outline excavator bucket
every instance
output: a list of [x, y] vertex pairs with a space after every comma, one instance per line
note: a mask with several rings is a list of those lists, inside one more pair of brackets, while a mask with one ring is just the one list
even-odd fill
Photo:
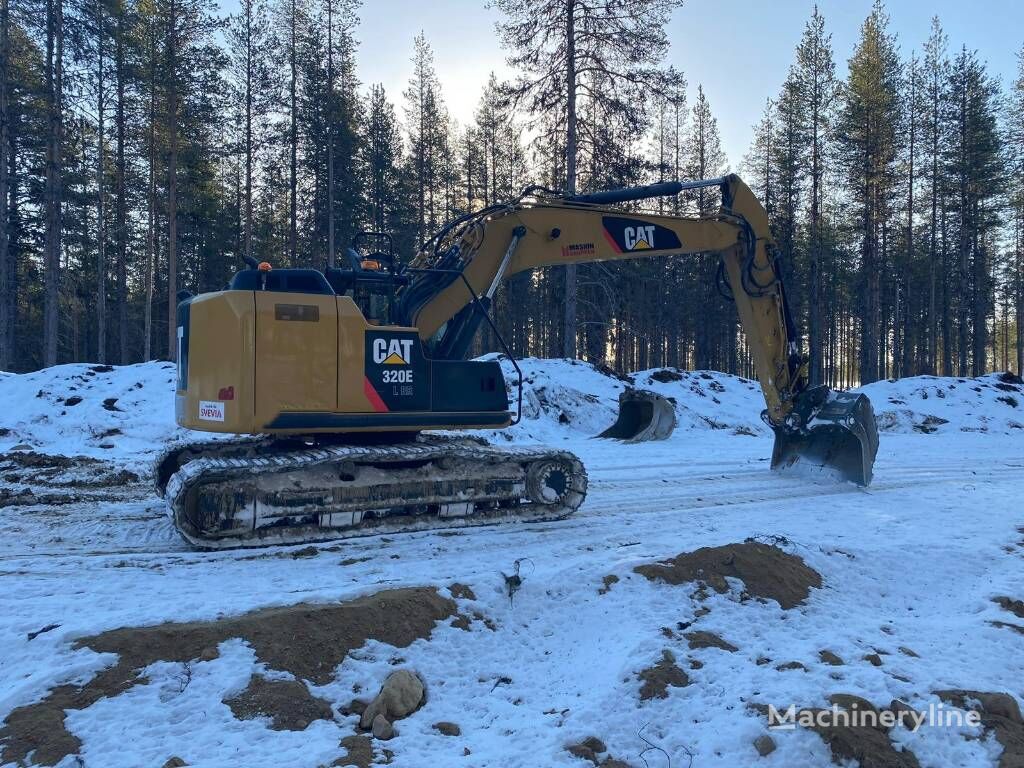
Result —
[[619, 411], [615, 423], [596, 437], [602, 438], [617, 439], [626, 442], [642, 442], [667, 439], [672, 433], [675, 427], [675, 411], [673, 403], [668, 399], [652, 391], [627, 388], [619, 397]]
[[841, 478], [865, 486], [870, 484], [879, 443], [876, 420], [869, 399], [863, 394], [833, 391], [819, 386], [800, 395], [788, 425], [775, 428], [775, 440], [772, 458], [772, 469], [785, 469], [798, 465], [820, 468], [837, 472]]

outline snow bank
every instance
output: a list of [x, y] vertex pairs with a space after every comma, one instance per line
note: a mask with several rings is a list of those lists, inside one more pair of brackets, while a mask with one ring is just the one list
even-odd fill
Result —
[[[610, 426], [616, 419], [619, 394], [628, 387], [651, 390], [672, 400], [675, 406], [678, 431], [695, 430], [724, 430], [739, 434], [760, 434], [768, 432], [759, 415], [764, 405], [757, 382], [714, 371], [684, 371], [673, 368], [658, 368], [621, 376], [579, 360], [527, 358], [518, 362], [524, 374], [523, 421], [511, 430], [511, 439], [546, 441], [563, 438], [568, 431], [573, 436], [594, 436]], [[515, 406], [515, 370], [506, 360], [502, 360], [513, 410]]]
[[898, 433], [971, 432], [1024, 434], [1024, 381], [1010, 373], [994, 373], [975, 378], [921, 376], [877, 382], [858, 388], [872, 400], [880, 431]]
[[[126, 366], [67, 364], [25, 374], [0, 374], [0, 453], [22, 446], [43, 453], [91, 457], [131, 466], [145, 466], [167, 442], [187, 435], [175, 425], [173, 414], [174, 364], [156, 361]], [[722, 434], [767, 435], [769, 431], [759, 418], [764, 402], [757, 382], [724, 373], [661, 368], [620, 376], [578, 360], [526, 358], [518, 363], [524, 374], [523, 420], [512, 429], [485, 433], [493, 439], [511, 442], [543, 443], [596, 435], [615, 422], [619, 395], [627, 386], [652, 390], [674, 401], [678, 432], [715, 430]], [[946, 431], [1024, 433], [1024, 384], [1010, 374], [992, 374], [974, 379], [919, 377], [874, 383], [859, 389], [872, 399], [881, 431], [902, 433]], [[500, 357], [514, 409], [516, 374], [510, 362]]]
[[74, 456], [85, 456], [141, 466], [149, 462], [167, 441], [185, 434], [175, 425], [173, 401], [175, 364], [155, 362], [124, 366], [77, 364], [60, 365], [27, 374], [0, 374], [0, 454], [20, 445], [42, 453]]

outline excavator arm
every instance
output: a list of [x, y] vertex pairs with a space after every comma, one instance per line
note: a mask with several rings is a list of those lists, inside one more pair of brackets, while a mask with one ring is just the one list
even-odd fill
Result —
[[[780, 263], [764, 207], [737, 175], [695, 182], [672, 182], [566, 198], [541, 191], [507, 206], [494, 206], [452, 224], [432, 239], [413, 263], [411, 273], [423, 270], [404, 291], [400, 303], [407, 324], [413, 326], [436, 358], [463, 357], [480, 320], [477, 306], [487, 307], [500, 282], [522, 271], [540, 267], [623, 259], [718, 254], [754, 361], [766, 405], [764, 417], [776, 434], [773, 467], [785, 467], [807, 458], [819, 466], [831, 467], [860, 484], [869, 484], [878, 443], [876, 426], [870, 403], [865, 396], [808, 386], [806, 356], [802, 353], [787, 301]], [[677, 194], [685, 189], [719, 186], [723, 203], [715, 214], [696, 218], [622, 211], [611, 206], [619, 203]]]

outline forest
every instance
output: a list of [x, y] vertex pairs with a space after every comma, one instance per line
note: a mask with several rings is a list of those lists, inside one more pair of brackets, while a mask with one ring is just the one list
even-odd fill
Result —
[[[847, 62], [834, 50], [828, 21], [817, 8], [809, 15], [780, 91], [767, 95], [745, 157], [725, 157], [714, 112], [701, 85], [666, 63], [670, 45], [665, 29], [678, 0], [495, 0], [502, 50], [517, 76], [506, 82], [492, 74], [467, 125], [451, 117], [428, 39], [420, 33], [409, 51], [409, 83], [401, 94], [359, 79], [359, 0], [242, 0], [238, 12], [225, 16], [211, 0], [0, 0], [0, 371], [25, 371], [75, 360], [119, 364], [175, 356], [174, 308], [177, 292], [219, 290], [247, 255], [280, 266], [322, 266], [362, 229], [390, 232], [404, 261], [442, 224], [477, 208], [516, 198], [529, 183], [574, 193], [675, 179], [708, 178], [739, 171], [768, 208], [810, 360], [811, 380], [839, 387], [918, 374], [966, 376], [1024, 366], [1024, 49], [1016, 73], [990, 72], [982, 53], [960, 46], [935, 17], [926, 40], [898, 41], [880, 1], [863, 21]], [[732, 308], [715, 287], [715, 259], [708, 257], [630, 261], [539, 270], [510, 279], [495, 297], [494, 320], [516, 355], [580, 357], [622, 371], [668, 366], [752, 375], [751, 361]], [[720, 202], [707, 189], [653, 203], [656, 210], [687, 215], [711, 214]], [[484, 331], [474, 352], [497, 350], [496, 340]]]

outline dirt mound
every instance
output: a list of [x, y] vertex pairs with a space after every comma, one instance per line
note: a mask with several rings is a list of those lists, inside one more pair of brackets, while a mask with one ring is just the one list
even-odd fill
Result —
[[1018, 768], [1024, 764], [1024, 724], [1018, 703], [1012, 695], [1000, 692], [983, 692], [971, 690], [953, 689], [933, 692], [941, 699], [960, 709], [979, 711], [982, 724], [986, 731], [993, 734], [1003, 748], [997, 768]]
[[42, 701], [14, 709], [0, 727], [0, 762], [24, 762], [31, 751], [36, 764], [53, 765], [81, 748], [81, 742], [64, 728], [65, 709], [85, 709], [100, 699], [118, 695], [140, 682], [136, 671], [160, 660], [184, 662], [217, 658], [217, 644], [232, 638], [244, 638], [253, 648], [258, 659], [272, 669], [286, 671], [320, 685], [330, 682], [336, 669], [349, 652], [371, 639], [402, 648], [429, 636], [435, 624], [456, 614], [455, 602], [438, 594], [434, 588], [410, 588], [385, 591], [344, 603], [320, 605], [300, 604], [283, 608], [271, 608], [210, 622], [169, 623], [142, 628], [122, 628], [78, 640], [74, 647], [118, 655], [118, 661], [81, 686], [65, 685], [54, 689]]
[[690, 650], [694, 650], [708, 648], [717, 648], [729, 652], [737, 652], [738, 648], [714, 633], [706, 631], [695, 631], [684, 634], [684, 636], [688, 641]]
[[748, 541], [743, 543], [701, 548], [691, 553], [683, 553], [672, 559], [636, 567], [634, 571], [653, 581], [658, 580], [674, 585], [690, 582], [704, 582], [720, 593], [728, 591], [727, 576], [741, 580], [750, 595], [776, 600], [784, 610], [802, 604], [807, 598], [811, 587], [820, 588], [822, 583], [820, 574], [805, 564], [801, 558], [770, 545]]
[[819, 726], [815, 725], [810, 728], [819, 735], [831, 750], [833, 762], [839, 765], [846, 765], [853, 760], [862, 768], [920, 768], [920, 764], [913, 752], [906, 749], [897, 751], [889, 737], [884, 731], [872, 727], [837, 725]]
[[333, 719], [333, 714], [330, 704], [326, 700], [312, 696], [304, 683], [298, 681], [270, 680], [259, 675], [252, 675], [246, 689], [233, 698], [224, 700], [237, 719], [244, 720], [267, 716], [273, 719], [269, 727], [274, 730], [287, 730], [298, 731], [305, 730], [312, 721], [320, 719]]
[[667, 687], [684, 687], [689, 685], [689, 679], [685, 672], [676, 665], [674, 656], [669, 650], [664, 650], [662, 657], [654, 666], [641, 671], [637, 677], [644, 682], [640, 689], [640, 699], [644, 701], [656, 698], [663, 699], [668, 697]]

